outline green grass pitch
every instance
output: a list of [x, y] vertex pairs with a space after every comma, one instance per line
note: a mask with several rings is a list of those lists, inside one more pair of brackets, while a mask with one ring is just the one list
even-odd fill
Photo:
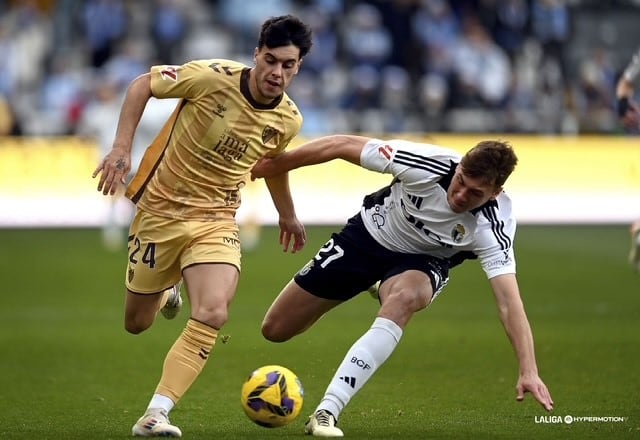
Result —
[[[477, 263], [471, 262], [453, 270], [448, 288], [432, 306], [414, 317], [396, 351], [344, 412], [339, 423], [348, 439], [640, 439], [640, 275], [632, 273], [626, 262], [628, 232], [625, 226], [521, 226], [516, 242], [520, 285], [536, 340], [538, 365], [557, 405], [552, 418], [528, 395], [524, 402], [515, 402], [516, 360], [498, 319], [489, 286]], [[144, 409], [155, 386], [166, 351], [182, 329], [187, 312], [170, 322], [160, 318], [150, 330], [135, 337], [124, 332], [122, 321], [125, 254], [103, 251], [98, 230], [0, 230], [0, 267], [2, 292], [0, 306], [0, 439], [129, 439], [131, 426]], [[277, 245], [277, 230], [265, 228], [259, 248], [243, 257], [244, 270], [229, 321], [221, 333], [231, 336], [226, 344], [218, 343], [202, 375], [172, 414], [172, 421], [181, 427], [186, 439], [244, 439], [303, 438], [303, 421], [314, 408], [348, 347], [371, 325], [378, 304], [364, 294], [326, 316], [308, 332], [283, 345], [263, 341], [258, 328], [266, 308], [293, 273], [313, 255], [334, 227], [309, 227], [310, 244], [299, 255], [284, 254]], [[286, 365], [298, 374], [307, 392], [301, 417], [285, 428], [265, 429], [251, 424], [239, 406], [240, 385], [253, 368], [270, 363]], [[566, 424], [560, 420], [566, 417], [622, 417], [622, 422], [582, 421]]]

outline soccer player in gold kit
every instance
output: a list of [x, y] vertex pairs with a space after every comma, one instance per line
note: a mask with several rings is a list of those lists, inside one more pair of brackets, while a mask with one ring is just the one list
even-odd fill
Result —
[[[272, 157], [282, 153], [301, 128], [302, 116], [285, 91], [299, 69], [312, 44], [310, 29], [296, 17], [288, 15], [268, 19], [262, 25], [252, 68], [231, 60], [217, 59], [192, 61], [180, 66], [153, 66], [149, 73], [139, 76], [129, 86], [121, 110], [113, 147], [92, 174], [99, 176], [98, 191], [112, 196], [131, 168], [131, 145], [137, 125], [149, 98], [180, 98], [180, 102], [145, 154], [137, 173], [127, 187], [126, 194], [138, 207], [130, 227], [126, 278], [125, 329], [136, 335], [152, 326], [158, 311], [171, 319], [181, 307], [180, 285], [183, 278], [192, 312], [185, 328], [166, 356], [160, 380], [145, 413], [132, 428], [132, 435], [147, 437], [181, 437], [181, 430], [169, 422], [168, 415], [198, 376], [210, 355], [219, 332], [227, 319], [228, 309], [237, 287], [241, 265], [240, 245], [235, 214], [240, 204], [240, 193], [254, 164], [264, 156]], [[288, 176], [284, 175], [265, 180], [279, 216], [280, 242], [284, 250], [299, 251], [306, 240], [304, 227], [297, 218], [290, 192]]]

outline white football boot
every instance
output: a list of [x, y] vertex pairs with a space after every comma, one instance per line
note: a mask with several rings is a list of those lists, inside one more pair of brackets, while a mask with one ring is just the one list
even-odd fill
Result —
[[183, 282], [181, 279], [176, 285], [169, 289], [170, 294], [165, 305], [161, 309], [160, 311], [165, 318], [169, 320], [174, 319], [180, 311], [182, 307], [183, 301], [181, 295], [181, 289]]
[[152, 408], [147, 410], [144, 415], [140, 418], [132, 428], [132, 435], [139, 437], [167, 437], [178, 438], [182, 437], [182, 432], [177, 426], [171, 425], [165, 410]]
[[343, 431], [336, 426], [336, 419], [331, 413], [325, 410], [319, 410], [310, 416], [305, 426], [305, 434], [309, 434], [318, 437], [344, 437]]

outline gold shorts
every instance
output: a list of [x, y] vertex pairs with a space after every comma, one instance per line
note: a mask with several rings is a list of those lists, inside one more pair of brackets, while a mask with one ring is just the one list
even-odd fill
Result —
[[130, 227], [128, 239], [128, 263], [125, 280], [126, 288], [132, 292], [144, 294], [158, 293], [176, 284], [182, 276], [182, 269], [192, 265], [202, 263], [225, 263], [233, 265], [240, 271], [241, 267], [241, 259], [240, 242], [238, 236], [238, 226], [233, 218], [213, 221], [201, 221], [179, 220], [161, 217], [138, 209]]

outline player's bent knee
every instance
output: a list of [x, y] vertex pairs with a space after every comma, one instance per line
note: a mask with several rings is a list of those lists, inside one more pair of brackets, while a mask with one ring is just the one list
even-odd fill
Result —
[[415, 313], [427, 307], [430, 303], [431, 295], [419, 290], [403, 288], [395, 292], [392, 292], [389, 296], [389, 306], [393, 302], [394, 307], [400, 310], [404, 310], [409, 313]]
[[213, 328], [217, 329], [221, 329], [223, 325], [227, 322], [228, 316], [228, 311], [226, 307], [214, 307], [212, 308], [202, 307], [197, 310], [193, 311], [191, 317], [197, 321], [201, 322]]
[[264, 338], [271, 342], [277, 342], [275, 343], [285, 342], [291, 339], [292, 335], [285, 331], [285, 329], [276, 322], [272, 320], [265, 319], [262, 324], [261, 331]]
[[424, 309], [430, 304], [431, 300], [431, 295], [417, 294], [419, 295], [416, 295], [413, 302], [414, 306], [414, 308], [416, 312]]
[[127, 332], [133, 334], [140, 334], [151, 326], [152, 322], [148, 322], [140, 320], [132, 319], [125, 319], [124, 327]]

